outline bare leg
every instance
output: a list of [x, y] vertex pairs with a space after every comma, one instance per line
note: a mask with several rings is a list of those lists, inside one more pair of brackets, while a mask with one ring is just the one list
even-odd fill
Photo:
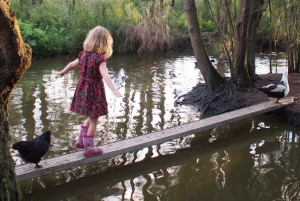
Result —
[[88, 127], [89, 127], [89, 118], [88, 118], [84, 121], [83, 126]]
[[87, 134], [89, 136], [94, 136], [96, 133], [97, 126], [98, 122], [98, 118], [93, 117], [89, 117], [88, 120], [89, 128]]

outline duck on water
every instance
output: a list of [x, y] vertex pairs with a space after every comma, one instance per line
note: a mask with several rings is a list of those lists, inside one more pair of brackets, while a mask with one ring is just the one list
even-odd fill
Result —
[[288, 77], [288, 73], [287, 68], [284, 68], [282, 75], [282, 78], [280, 82], [278, 83], [272, 83], [266, 86], [259, 88], [259, 90], [265, 93], [270, 97], [274, 97], [277, 98], [276, 104], [277, 103], [278, 103], [280, 99], [288, 95], [290, 88], [289, 90]]

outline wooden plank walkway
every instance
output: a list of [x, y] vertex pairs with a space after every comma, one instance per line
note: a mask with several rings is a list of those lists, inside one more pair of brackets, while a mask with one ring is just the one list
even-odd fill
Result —
[[[271, 136], [278, 136], [284, 131], [276, 128], [271, 128], [267, 129], [262, 129], [251, 132], [251, 135], [240, 135], [233, 138], [227, 138], [222, 140], [218, 140], [213, 143], [206, 143], [201, 146], [188, 147], [189, 151], [179, 150], [174, 154], [169, 154], [133, 163], [130, 163], [124, 166], [109, 168], [102, 172], [91, 175], [86, 175], [86, 176], [56, 185], [50, 187], [50, 184], [44, 183], [47, 187], [42, 189], [32, 189], [32, 192], [23, 194], [23, 201], [42, 200], [52, 201], [63, 200], [67, 200], [70, 196], [75, 197], [85, 194], [87, 192], [97, 192], [104, 186], [112, 186], [116, 184], [121, 183], [127, 180], [131, 180], [142, 175], [147, 175], [159, 170], [163, 170], [173, 166], [180, 166], [186, 164], [187, 161], [195, 161], [198, 159], [217, 152], [221, 152], [225, 150], [229, 147], [241, 147], [258, 142]], [[266, 131], [268, 135], [264, 135]], [[106, 196], [102, 194], [103, 197]]]
[[38, 177], [75, 167], [80, 166], [126, 153], [142, 149], [154, 145], [160, 144], [164, 142], [190, 135], [214, 128], [218, 126], [225, 125], [240, 120], [261, 114], [282, 108], [293, 103], [294, 98], [289, 98], [281, 99], [281, 103], [276, 103], [273, 101], [266, 102], [222, 114], [207, 118], [194, 122], [185, 124], [171, 128], [123, 140], [108, 144], [103, 145], [104, 153], [103, 155], [87, 158], [84, 157], [82, 151], [75, 152], [73, 153], [51, 158], [43, 160], [39, 163], [44, 167], [38, 169], [34, 168], [34, 164], [27, 164], [16, 166], [17, 181], [21, 181]]

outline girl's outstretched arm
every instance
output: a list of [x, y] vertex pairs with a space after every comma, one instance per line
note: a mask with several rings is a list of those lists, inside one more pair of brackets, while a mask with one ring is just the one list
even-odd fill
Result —
[[64, 69], [58, 72], [53, 72], [53, 74], [58, 75], [62, 76], [61, 77], [68, 72], [74, 69], [79, 66], [79, 60], [77, 59], [73, 61], [68, 64], [67, 65]]
[[105, 62], [102, 62], [99, 67], [99, 70], [104, 80], [107, 85], [111, 90], [114, 95], [118, 97], [122, 97], [122, 95], [115, 87], [110, 77], [109, 77], [107, 69], [106, 64]]

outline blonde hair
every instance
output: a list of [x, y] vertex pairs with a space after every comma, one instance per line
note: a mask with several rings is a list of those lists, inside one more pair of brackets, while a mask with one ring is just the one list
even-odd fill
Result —
[[113, 43], [113, 39], [112, 37], [106, 28], [100, 26], [96, 26], [96, 27], [89, 31], [85, 40], [83, 44], [83, 49], [86, 51], [93, 52], [104, 55], [104, 56], [106, 59], [110, 57], [112, 55], [113, 49], [112, 50]]

